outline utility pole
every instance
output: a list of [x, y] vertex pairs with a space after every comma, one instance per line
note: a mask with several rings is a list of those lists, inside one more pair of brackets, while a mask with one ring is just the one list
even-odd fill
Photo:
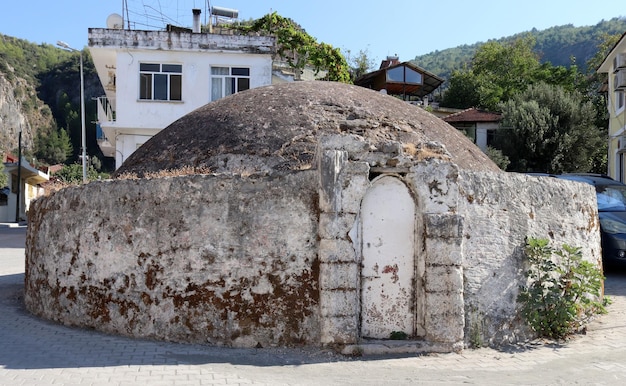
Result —
[[18, 167], [17, 174], [16, 205], [16, 209], [15, 222], [19, 224], [20, 218], [20, 206], [21, 176], [21, 161], [22, 157], [21, 153], [22, 141], [22, 132], [21, 127], [19, 131], [18, 144]]

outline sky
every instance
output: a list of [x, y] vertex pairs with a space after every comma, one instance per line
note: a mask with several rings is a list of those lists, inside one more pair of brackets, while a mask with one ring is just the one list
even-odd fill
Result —
[[186, 27], [192, 27], [192, 8], [202, 9], [202, 24], [206, 21], [207, 8], [214, 6], [238, 10], [239, 20], [255, 19], [274, 11], [297, 22], [313, 37], [355, 57], [361, 50], [377, 65], [388, 56], [397, 55], [401, 61], [412, 60], [416, 56], [465, 44], [472, 44], [536, 29], [541, 30], [560, 25], [588, 26], [616, 17], [626, 17], [626, 2], [622, 0], [606, 0], [596, 3], [579, 0], [434, 0], [429, 1], [409, 0], [382, 1], [360, 0], [215, 0], [211, 1], [201, 0], [0, 0], [0, 33], [29, 41], [37, 44], [46, 43], [55, 45], [60, 39], [76, 49], [88, 47], [88, 28], [106, 28], [107, 17], [114, 13], [124, 16], [125, 26], [129, 20], [133, 29], [161, 29], [168, 23]]

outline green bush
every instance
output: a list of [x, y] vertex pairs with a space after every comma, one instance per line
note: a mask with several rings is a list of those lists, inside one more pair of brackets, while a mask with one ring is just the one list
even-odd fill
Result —
[[588, 262], [583, 260], [580, 248], [563, 245], [561, 250], [554, 249], [548, 245], [548, 239], [528, 238], [525, 250], [531, 268], [527, 272], [527, 285], [520, 288], [518, 299], [522, 306], [522, 314], [529, 325], [539, 336], [556, 339], [562, 339], [582, 329], [585, 325], [596, 314], [606, 313], [606, 301], [602, 295], [602, 287], [604, 278], [600, 269]]

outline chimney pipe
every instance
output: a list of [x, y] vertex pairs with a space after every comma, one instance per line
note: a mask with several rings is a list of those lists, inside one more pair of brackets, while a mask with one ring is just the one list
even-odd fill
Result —
[[201, 24], [200, 19], [201, 9], [192, 9], [193, 15], [193, 30], [192, 28], [193, 33], [200, 33], [201, 31]]

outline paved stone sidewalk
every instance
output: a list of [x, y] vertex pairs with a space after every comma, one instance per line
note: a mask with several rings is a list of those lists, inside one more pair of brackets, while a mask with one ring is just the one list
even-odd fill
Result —
[[295, 349], [233, 349], [137, 340], [57, 325], [29, 315], [22, 305], [23, 285], [23, 232], [1, 228], [0, 233], [0, 385], [234, 385], [350, 385], [469, 384], [492, 385], [514, 384], [523, 385], [621, 385], [626, 383], [626, 273], [610, 274], [606, 284], [606, 292], [614, 301], [609, 307], [610, 313], [601, 317], [590, 325], [587, 335], [578, 337], [563, 345], [540, 344], [517, 350], [499, 351], [491, 349], [467, 350], [460, 354], [445, 354], [414, 356], [346, 358], [324, 349], [299, 350]]

